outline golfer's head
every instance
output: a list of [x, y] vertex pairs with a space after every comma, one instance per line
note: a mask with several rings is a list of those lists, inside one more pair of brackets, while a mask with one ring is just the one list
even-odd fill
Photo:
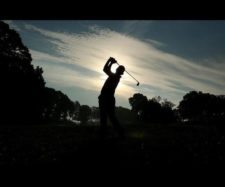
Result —
[[116, 69], [116, 74], [121, 75], [123, 75], [124, 71], [125, 71], [125, 67], [121, 65], [117, 67], [119, 68]]

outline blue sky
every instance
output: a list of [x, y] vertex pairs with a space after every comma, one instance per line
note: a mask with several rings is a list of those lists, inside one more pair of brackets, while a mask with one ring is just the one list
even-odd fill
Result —
[[[100, 92], [102, 86], [107, 77], [102, 70], [105, 63], [110, 56], [116, 58], [120, 64], [124, 65], [129, 72], [140, 82], [140, 86], [137, 87], [134, 80], [125, 73], [116, 91], [115, 97], [117, 101], [116, 105], [130, 108], [128, 100], [135, 93], [141, 93], [150, 98], [157, 96], [168, 99], [177, 105], [184, 95], [191, 90], [202, 91], [218, 95], [225, 94], [225, 21], [169, 20], [92, 20], [34, 20], [8, 20], [6, 21], [13, 28], [18, 31], [24, 43], [29, 49], [33, 59], [32, 63], [36, 66], [41, 66], [44, 71], [43, 75], [46, 82], [46, 86], [54, 88], [62, 91], [69, 96], [71, 100], [77, 100], [82, 104], [86, 104], [90, 106], [98, 106], [98, 102], [97, 98]], [[116, 64], [112, 69], [115, 70]]]

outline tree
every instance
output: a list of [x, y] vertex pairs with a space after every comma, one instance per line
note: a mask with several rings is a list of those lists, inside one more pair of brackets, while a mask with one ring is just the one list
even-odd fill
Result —
[[125, 123], [133, 122], [135, 119], [135, 113], [132, 111], [130, 109], [119, 106], [120, 107], [116, 107], [116, 114], [120, 122]]
[[75, 104], [64, 94], [60, 91], [57, 91], [52, 88], [45, 88], [44, 103], [43, 119], [46, 120], [60, 121], [61, 120], [67, 120], [68, 117], [72, 118], [75, 112]]
[[76, 102], [73, 102], [74, 106], [74, 111], [71, 115], [71, 116], [73, 120], [77, 120], [78, 118], [80, 107], [80, 103], [78, 101], [74, 101]]
[[156, 97], [161, 99], [159, 100], [155, 98], [149, 99], [148, 102], [147, 106], [145, 110], [145, 119], [146, 121], [157, 122], [162, 120], [163, 118], [163, 116], [161, 114], [161, 109], [162, 111], [161, 104], [158, 102], [162, 99], [159, 97]]
[[78, 120], [80, 120], [82, 124], [85, 124], [89, 119], [91, 115], [91, 111], [92, 112], [90, 107], [87, 105], [81, 105], [80, 108], [78, 118]]
[[183, 96], [183, 99], [179, 104], [178, 108], [181, 115], [184, 120], [186, 118], [190, 120], [194, 120], [200, 117], [200, 113], [202, 113], [202, 111], [204, 103], [202, 103], [202, 99], [201, 98], [202, 92], [190, 91], [192, 92], [190, 92]]
[[153, 98], [148, 100], [148, 98], [142, 94], [138, 93], [136, 94], [134, 94], [133, 97], [129, 98], [129, 101], [131, 105], [133, 113], [134, 111], [140, 120], [148, 122], [162, 122], [167, 123], [175, 121], [175, 114], [172, 108], [175, 106], [174, 104], [166, 99], [165, 98], [162, 103], [161, 100], [162, 100], [160, 96], [154, 97]]
[[162, 121], [165, 122], [174, 122], [178, 119], [175, 118], [178, 116], [176, 116], [176, 112], [177, 111], [173, 110], [173, 108], [175, 105], [175, 104], [171, 102], [166, 99], [165, 98], [161, 104], [161, 113], [163, 114], [161, 114], [163, 117]]
[[144, 110], [146, 107], [148, 101], [147, 97], [142, 94], [138, 93], [137, 93], [132, 96], [134, 97], [129, 98], [129, 102], [132, 108], [132, 111], [137, 115], [139, 119], [143, 119], [144, 111]]
[[175, 104], [171, 102], [166, 99], [165, 98], [161, 104], [162, 107], [167, 108], [171, 108], [172, 109], [175, 105]]
[[43, 103], [41, 102], [43, 95], [43, 90], [45, 86], [45, 82], [42, 75], [43, 71], [41, 67], [34, 68], [31, 63], [32, 59], [28, 49], [23, 43], [18, 33], [14, 30], [9, 28], [8, 24], [0, 21], [0, 77], [1, 91], [0, 95], [1, 109], [1, 121], [11, 121], [21, 122], [35, 120], [40, 120], [43, 107]]
[[92, 112], [91, 117], [94, 119], [98, 119], [100, 115], [100, 112], [99, 107], [92, 107], [91, 110]]
[[39, 122], [42, 120], [65, 120], [69, 117], [72, 118], [75, 112], [76, 106], [66, 95], [59, 91], [53, 90], [55, 89], [45, 87], [45, 82], [43, 76], [43, 69], [38, 66], [35, 69], [31, 63], [32, 59], [28, 49], [23, 43], [18, 33], [14, 30], [9, 28], [8, 24], [0, 21], [0, 83], [1, 87], [0, 98], [0, 112], [1, 116], [0, 121], [8, 123], [17, 122], [13, 124], [23, 124], [26, 122]]
[[179, 113], [182, 119], [187, 119], [190, 121], [216, 121], [214, 120], [224, 121], [225, 109], [225, 96], [223, 95], [217, 96], [212, 94], [194, 91], [191, 91], [183, 96], [183, 100], [179, 103], [178, 110]]

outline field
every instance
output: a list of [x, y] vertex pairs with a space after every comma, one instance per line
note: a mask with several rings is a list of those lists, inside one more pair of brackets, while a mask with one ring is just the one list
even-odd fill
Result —
[[124, 125], [126, 132], [126, 140], [117, 140], [110, 125], [108, 131], [108, 137], [103, 141], [99, 139], [98, 132], [99, 128], [98, 125], [86, 125], [80, 126], [59, 124], [55, 125], [44, 124], [40, 125], [30, 125], [26, 126], [10, 125], [0, 125], [0, 168], [33, 167], [43, 167], [72, 168], [75, 170], [81, 168], [130, 168], [180, 168], [184, 169], [197, 168], [207, 168], [211, 167], [216, 168], [225, 166], [225, 137], [224, 132], [215, 127], [211, 126], [176, 124], [128, 124]]

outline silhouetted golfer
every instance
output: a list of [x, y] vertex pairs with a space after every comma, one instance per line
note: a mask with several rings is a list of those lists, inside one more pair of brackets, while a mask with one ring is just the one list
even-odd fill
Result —
[[114, 96], [115, 90], [120, 80], [121, 76], [124, 72], [125, 71], [125, 67], [120, 65], [116, 70], [116, 74], [111, 72], [111, 68], [112, 64], [116, 63], [116, 61], [114, 58], [110, 57], [106, 63], [103, 69], [103, 70], [108, 76], [108, 77], [103, 86], [99, 97], [100, 119], [100, 131], [101, 137], [104, 137], [106, 132], [107, 122], [107, 117], [109, 117], [109, 118], [112, 123], [114, 128], [117, 132], [120, 139], [124, 139], [124, 131], [115, 115], [115, 98]]

